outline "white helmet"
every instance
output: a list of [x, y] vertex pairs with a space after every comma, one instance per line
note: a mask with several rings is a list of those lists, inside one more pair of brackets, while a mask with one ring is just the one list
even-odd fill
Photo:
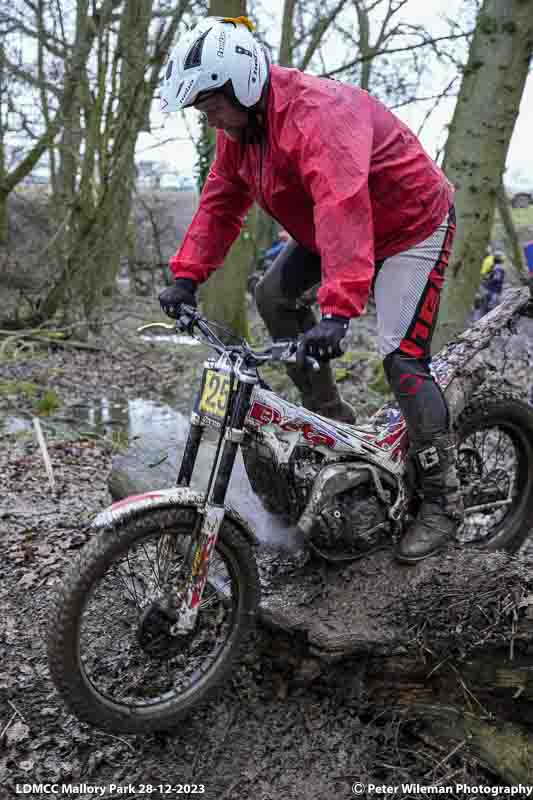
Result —
[[252, 34], [253, 26], [245, 17], [227, 18], [214, 16], [205, 18], [193, 29], [181, 37], [171, 52], [167, 66], [161, 94], [161, 107], [163, 111], [173, 112], [194, 104], [200, 93], [223, 87], [226, 83], [231, 82], [231, 87], [238, 103], [247, 108], [254, 106], [259, 100], [268, 76], [268, 61], [264, 50]]

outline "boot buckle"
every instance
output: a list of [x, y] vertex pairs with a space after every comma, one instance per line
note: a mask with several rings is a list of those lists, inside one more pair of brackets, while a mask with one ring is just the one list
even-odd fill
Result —
[[440, 464], [440, 459], [438, 450], [435, 446], [431, 446], [416, 453], [419, 464], [424, 471], [428, 471]]

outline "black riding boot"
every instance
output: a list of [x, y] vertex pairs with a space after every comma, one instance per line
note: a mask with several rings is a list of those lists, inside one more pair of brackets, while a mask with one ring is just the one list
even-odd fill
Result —
[[396, 350], [387, 356], [384, 362], [384, 368], [407, 425], [410, 443], [410, 455], [414, 461], [416, 473], [416, 488], [422, 500], [417, 519], [404, 535], [397, 551], [397, 558], [404, 563], [414, 563], [441, 550], [454, 538], [461, 517], [462, 503], [455, 466], [456, 450], [454, 438], [449, 429], [449, 413], [443, 394], [431, 375], [425, 359], [411, 358]]
[[440, 551], [453, 541], [462, 517], [462, 500], [456, 469], [456, 447], [453, 435], [448, 433], [433, 436], [431, 445], [419, 446], [413, 443], [410, 454], [414, 462], [417, 478], [417, 488], [422, 501], [416, 520], [404, 535], [397, 549], [396, 555], [399, 560], [405, 563], [414, 563]]
[[356, 420], [355, 412], [351, 405], [342, 398], [338, 389], [330, 363], [321, 363], [319, 371], [315, 372], [309, 369], [303, 370], [291, 365], [287, 367], [287, 373], [300, 392], [303, 406], [313, 412], [330, 419], [348, 424], [355, 424]]

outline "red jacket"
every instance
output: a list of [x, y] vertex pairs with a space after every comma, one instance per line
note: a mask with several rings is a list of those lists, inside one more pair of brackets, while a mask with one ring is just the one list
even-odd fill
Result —
[[267, 103], [266, 130], [261, 143], [244, 146], [217, 131], [216, 156], [201, 195], [199, 206], [176, 255], [169, 262], [174, 277], [187, 277], [201, 283], [221, 265], [242, 224], [243, 219], [254, 200], [289, 232], [297, 242], [321, 256], [322, 282], [317, 298], [322, 312], [351, 317], [361, 314], [366, 304], [376, 261], [401, 252], [427, 238], [442, 221], [452, 203], [453, 189], [442, 172], [429, 157], [414, 134], [381, 103], [366, 92], [345, 84], [311, 76], [294, 69], [272, 67]]

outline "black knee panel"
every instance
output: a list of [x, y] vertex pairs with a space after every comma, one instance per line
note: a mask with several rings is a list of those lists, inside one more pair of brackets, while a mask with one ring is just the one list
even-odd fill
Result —
[[415, 359], [397, 350], [386, 356], [383, 363], [386, 376], [404, 417], [407, 425], [411, 441], [415, 444], [431, 441], [432, 437], [448, 430], [449, 422], [449, 413], [443, 393], [431, 374], [427, 359]]
[[419, 381], [432, 379], [428, 363], [429, 359], [419, 359], [410, 357], [398, 350], [395, 350], [387, 355], [383, 362], [385, 374], [394, 393], [396, 395], [398, 391], [404, 391], [411, 394], [413, 390], [413, 385], [417, 377]]

